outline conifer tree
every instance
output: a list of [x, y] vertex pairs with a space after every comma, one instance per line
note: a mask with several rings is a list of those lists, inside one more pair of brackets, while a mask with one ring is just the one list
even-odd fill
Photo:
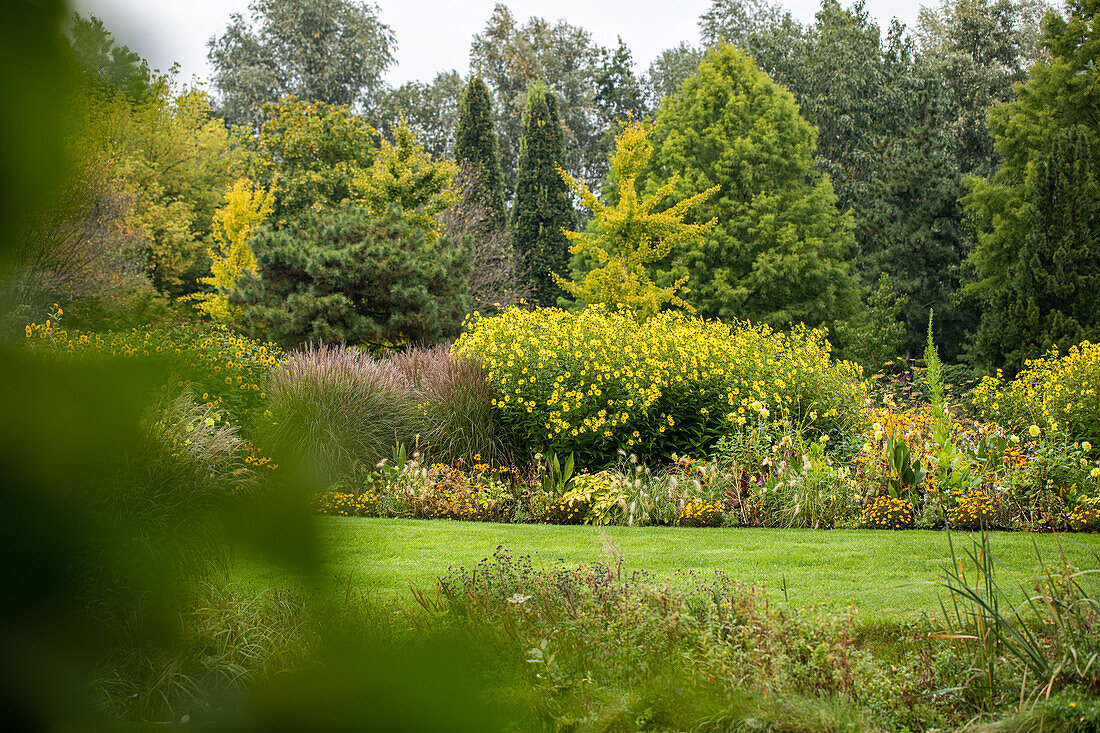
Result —
[[663, 211], [657, 211], [658, 204], [668, 197], [677, 185], [676, 177], [655, 192], [643, 198], [639, 198], [636, 182], [648, 163], [653, 151], [649, 138], [651, 130], [645, 123], [631, 122], [616, 138], [616, 148], [611, 160], [612, 177], [618, 185], [616, 206], [610, 207], [601, 202], [586, 185], [578, 181], [563, 170], [559, 171], [584, 206], [593, 213], [593, 222], [588, 232], [565, 232], [574, 244], [570, 252], [585, 254], [599, 264], [579, 282], [570, 282], [555, 274], [554, 280], [574, 297], [586, 303], [601, 303], [629, 313], [640, 320], [648, 318], [667, 305], [693, 310], [677, 293], [688, 278], [683, 276], [667, 287], [658, 287], [650, 278], [645, 265], [661, 260], [678, 244], [699, 240], [715, 226], [717, 220], [692, 224], [683, 222], [683, 216], [696, 206], [717, 193], [720, 187], [716, 186], [674, 204]]
[[479, 76], [472, 77], [463, 92], [460, 101], [455, 142], [455, 161], [471, 168], [477, 179], [474, 199], [483, 206], [488, 215], [489, 225], [496, 229], [503, 229], [506, 223], [501, 166], [496, 134], [494, 130], [492, 104], [488, 89]]
[[675, 246], [667, 260], [653, 267], [656, 284], [667, 286], [689, 275], [689, 293], [684, 298], [705, 317], [727, 320], [748, 319], [779, 327], [798, 322], [816, 326], [847, 317], [855, 302], [855, 282], [847, 261], [854, 244], [851, 218], [839, 212], [831, 180], [812, 171], [817, 131], [801, 117], [791, 94], [758, 69], [750, 57], [729, 45], [712, 48], [694, 75], [685, 80], [677, 94], [665, 100], [656, 116], [653, 154], [645, 191], [652, 193], [676, 179], [669, 201], [684, 200], [720, 184], [720, 192], [696, 206], [684, 220], [691, 224], [719, 220], [702, 242], [686, 241]]
[[1066, 347], [1081, 340], [1100, 338], [1100, 244], [1100, 137], [1097, 114], [1100, 104], [1100, 72], [1095, 61], [1100, 53], [1100, 0], [1073, 0], [1066, 5], [1067, 17], [1049, 14], [1043, 24], [1043, 45], [1050, 53], [1050, 58], [1032, 66], [1027, 83], [1017, 87], [1017, 99], [990, 110], [989, 123], [1001, 161], [995, 173], [987, 180], [975, 180], [964, 204], [978, 231], [978, 246], [970, 257], [979, 277], [965, 289], [982, 303], [982, 321], [971, 347], [971, 360], [987, 370], [1002, 368], [1010, 375], [1022, 367], [1026, 359], [1037, 357], [1052, 346]]
[[538, 84], [531, 88], [524, 117], [523, 134], [521, 141], [513, 219], [514, 240], [517, 251], [522, 255], [529, 271], [535, 304], [545, 307], [554, 306], [561, 291], [553, 279], [553, 275], [566, 276], [569, 257], [569, 243], [564, 232], [576, 224], [568, 187], [557, 171], [564, 161], [564, 137], [555, 95], [544, 85]]

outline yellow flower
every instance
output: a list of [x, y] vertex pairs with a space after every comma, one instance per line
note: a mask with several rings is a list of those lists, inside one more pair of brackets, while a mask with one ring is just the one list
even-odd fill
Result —
[[1029, 434], [1034, 438], [1040, 436], [1040, 429], [1037, 425], [1033, 424], [1029, 427]]

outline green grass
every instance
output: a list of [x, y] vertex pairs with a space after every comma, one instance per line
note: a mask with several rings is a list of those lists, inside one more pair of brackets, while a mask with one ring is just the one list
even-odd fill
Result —
[[[853, 605], [866, 622], [895, 621], [939, 613], [939, 579], [951, 559], [947, 533], [928, 531], [817, 530], [649, 528], [493, 524], [462, 522], [324, 517], [317, 520], [324, 577], [339, 587], [362, 591], [383, 604], [405, 605], [411, 601], [408, 589], [413, 584], [427, 588], [451, 566], [472, 566], [502, 545], [516, 554], [530, 554], [537, 565], [562, 560], [569, 565], [607, 560], [618, 551], [627, 571], [645, 569], [680, 586], [693, 583], [686, 571], [695, 570], [705, 578], [718, 568], [734, 579], [769, 588], [774, 597], [782, 597], [784, 586], [791, 603], [802, 606], [821, 603], [834, 610]], [[1096, 567], [1100, 535], [1059, 535], [997, 532], [991, 535], [991, 547], [1004, 567], [998, 579], [1003, 589], [1017, 591], [1039, 572], [1033, 539], [1047, 563], [1058, 563], [1059, 545], [1069, 561], [1081, 567]], [[289, 577], [278, 568], [241, 559], [235, 564], [234, 577], [248, 586], [286, 585]], [[952, 533], [957, 553], [970, 546], [976, 533]]]

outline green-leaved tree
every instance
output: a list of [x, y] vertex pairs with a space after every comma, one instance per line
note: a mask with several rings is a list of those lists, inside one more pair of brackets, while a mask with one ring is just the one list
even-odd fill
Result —
[[846, 263], [854, 244], [850, 217], [840, 214], [829, 176], [814, 174], [812, 157], [816, 142], [816, 130], [800, 116], [792, 95], [761, 72], [747, 55], [726, 44], [710, 50], [696, 73], [684, 81], [677, 94], [665, 100], [656, 116], [654, 140], [655, 154], [646, 183], [648, 192], [657, 191], [676, 178], [670, 199], [684, 200], [719, 184], [721, 192], [697, 206], [686, 220], [691, 223], [719, 221], [703, 242], [685, 241], [674, 248], [666, 264], [657, 266], [656, 283], [666, 287], [687, 275], [691, 287], [686, 298], [704, 316], [727, 320], [746, 318], [776, 326], [802, 322], [814, 326], [844, 317], [854, 305], [855, 282]]

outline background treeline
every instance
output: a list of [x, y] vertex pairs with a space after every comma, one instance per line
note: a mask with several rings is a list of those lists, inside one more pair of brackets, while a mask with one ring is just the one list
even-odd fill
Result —
[[811, 24], [766, 1], [715, 0], [699, 20], [702, 47], [674, 43], [641, 72], [623, 41], [609, 49], [566, 20], [518, 19], [501, 4], [471, 40], [468, 74], [451, 70], [394, 88], [383, 83], [397, 41], [374, 7], [349, 0], [257, 0], [207, 45], [213, 72], [210, 90], [151, 69], [94, 18], [74, 17], [68, 35], [79, 82], [65, 111], [71, 169], [67, 183], [24, 235], [20, 265], [3, 288], [5, 321], [19, 329], [59, 302], [75, 325], [102, 329], [192, 311], [288, 346], [323, 339], [381, 349], [453, 339], [467, 314], [514, 304], [572, 305], [550, 273], [578, 281], [598, 263], [571, 252], [563, 230], [590, 224], [557, 171], [559, 166], [613, 203], [618, 189], [608, 162], [616, 136], [630, 118], [650, 121], [654, 153], [637, 187], [651, 193], [678, 177], [670, 200], [682, 200], [718, 184], [720, 192], [691, 213], [688, 223], [718, 222], [703, 242], [686, 243], [647, 268], [661, 287], [688, 277], [685, 299], [704, 317], [829, 327], [837, 351], [875, 372], [920, 353], [932, 310], [943, 355], [976, 371], [1015, 370], [1046, 350], [1100, 337], [1100, 119], [1096, 0], [1077, 0], [1055, 9], [1038, 0], [949, 0], [922, 10], [915, 28], [879, 28], [862, 4], [825, 0]]

